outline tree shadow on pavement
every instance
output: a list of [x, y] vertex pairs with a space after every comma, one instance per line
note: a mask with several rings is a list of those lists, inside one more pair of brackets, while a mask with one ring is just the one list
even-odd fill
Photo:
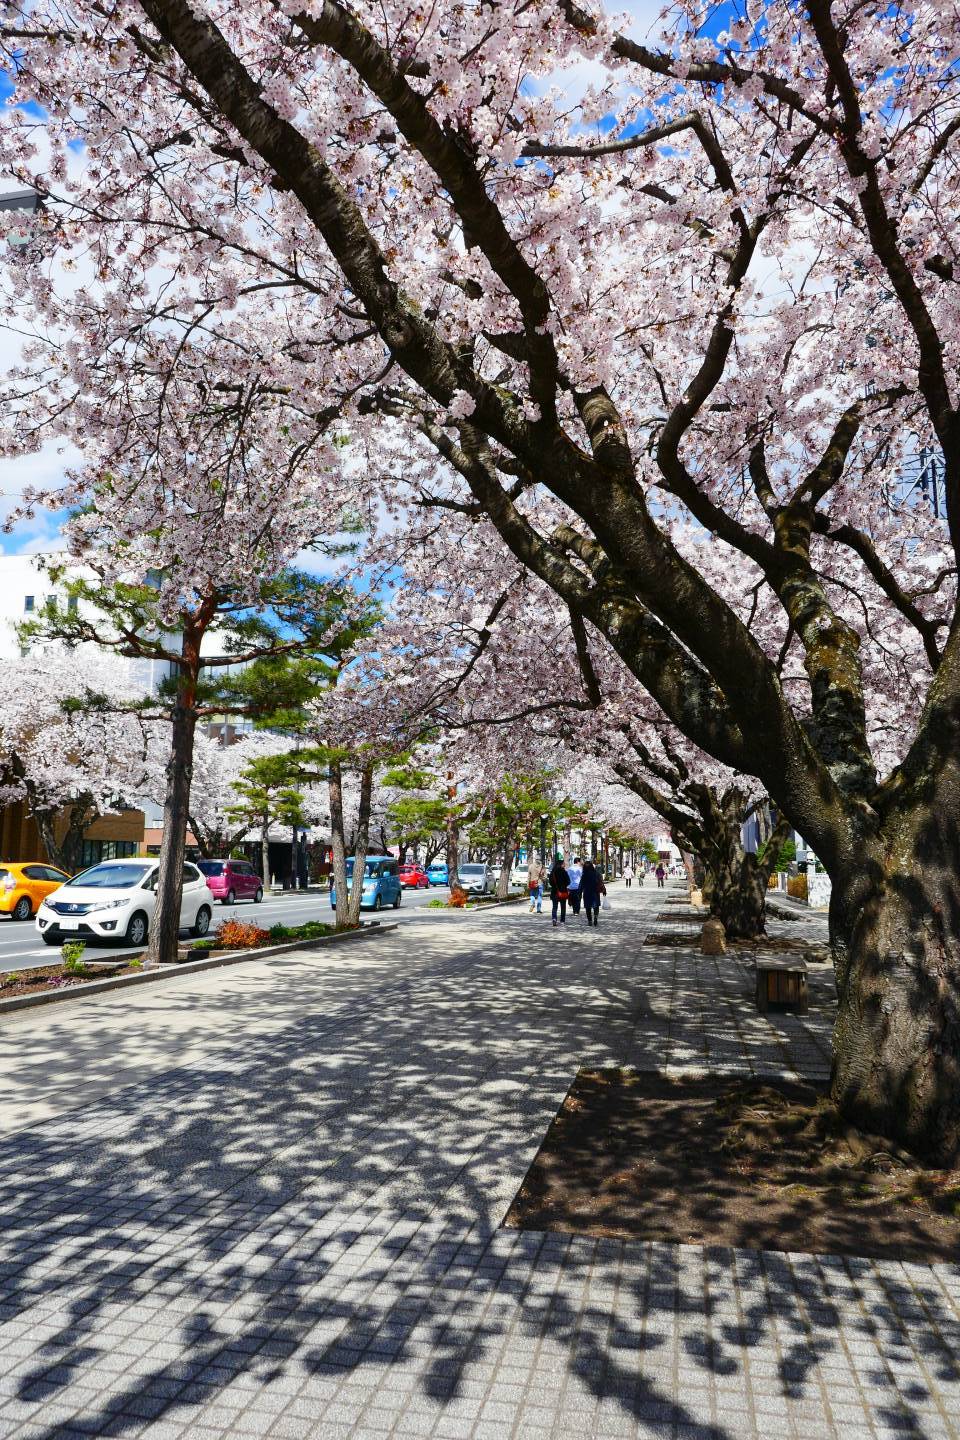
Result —
[[0, 1435], [29, 1422], [31, 1439], [118, 1435], [197, 1423], [262, 1435], [283, 1415], [285, 1435], [338, 1434], [336, 1424], [380, 1434], [389, 1418], [417, 1412], [427, 1429], [444, 1416], [464, 1435], [484, 1417], [509, 1427], [524, 1415], [586, 1435], [602, 1412], [609, 1432], [740, 1440], [785, 1403], [807, 1406], [812, 1436], [831, 1387], [862, 1413], [920, 1437], [958, 1386], [960, 1270], [504, 1231], [498, 1226], [578, 1065], [608, 1055], [612, 1034], [620, 1063], [670, 1041], [670, 1019], [657, 996], [657, 961], [637, 945], [578, 936], [563, 954], [548, 932], [521, 934], [513, 916], [494, 942], [478, 930], [459, 947], [417, 928], [417, 963], [375, 984], [361, 976], [269, 994], [271, 1029], [259, 1038], [247, 1028], [206, 1063], [164, 1070], [55, 1121], [0, 1141], [0, 1397]]

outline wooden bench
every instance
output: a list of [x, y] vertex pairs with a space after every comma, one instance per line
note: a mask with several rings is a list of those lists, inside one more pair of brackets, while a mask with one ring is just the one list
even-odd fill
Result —
[[771, 1005], [806, 1012], [808, 1008], [807, 961], [796, 957], [784, 958], [771, 956], [756, 959], [756, 1003], [759, 1010], [765, 1013]]

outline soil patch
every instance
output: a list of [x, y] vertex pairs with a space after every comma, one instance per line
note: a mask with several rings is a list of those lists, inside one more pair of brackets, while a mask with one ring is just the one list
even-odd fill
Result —
[[13, 981], [6, 975], [0, 974], [0, 1001], [37, 993], [47, 993], [52, 990], [70, 989], [107, 978], [112, 974], [127, 973], [136, 973], [141, 967], [121, 964], [115, 967], [106, 965], [85, 975], [65, 974], [62, 965], [26, 969]]
[[665, 1241], [932, 1262], [960, 1257], [960, 1171], [928, 1171], [886, 1141], [848, 1128], [820, 1089], [790, 1082], [683, 1078], [619, 1070], [580, 1070], [504, 1222], [508, 1227]]

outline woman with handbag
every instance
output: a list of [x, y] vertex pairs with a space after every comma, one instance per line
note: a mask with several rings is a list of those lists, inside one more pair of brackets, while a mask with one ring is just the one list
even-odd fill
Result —
[[555, 855], [549, 878], [552, 901], [552, 923], [555, 928], [557, 924], [558, 907], [560, 912], [560, 924], [565, 924], [567, 899], [569, 894], [570, 876], [563, 864], [562, 857], [558, 851]]

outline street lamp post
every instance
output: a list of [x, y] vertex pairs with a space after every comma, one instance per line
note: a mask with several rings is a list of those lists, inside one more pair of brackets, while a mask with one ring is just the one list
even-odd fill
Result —
[[540, 814], [540, 857], [541, 865], [545, 865], [546, 853], [546, 826], [548, 818], [546, 814]]

